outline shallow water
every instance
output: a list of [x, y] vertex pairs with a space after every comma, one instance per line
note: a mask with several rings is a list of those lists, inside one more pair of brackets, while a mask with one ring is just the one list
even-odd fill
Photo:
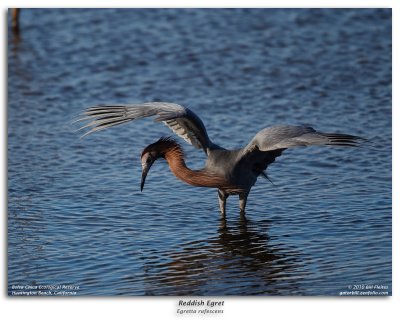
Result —
[[[8, 57], [8, 258], [9, 295], [13, 285], [78, 285], [78, 295], [337, 295], [356, 284], [385, 285], [391, 295], [391, 11], [374, 9], [320, 10], [257, 9], [249, 10], [40, 10], [22, 10], [20, 34], [9, 32]], [[236, 148], [244, 145], [263, 127], [276, 124], [309, 124], [322, 131], [355, 134], [371, 139], [369, 144], [359, 149], [321, 147], [287, 150], [267, 171], [273, 183], [260, 179], [249, 196], [246, 219], [239, 217], [237, 198], [229, 197], [226, 220], [220, 219], [216, 190], [191, 187], [178, 182], [161, 160], [152, 167], [143, 194], [139, 189], [141, 167], [139, 157], [142, 149], [162, 136], [171, 134], [168, 128], [145, 120], [104, 131], [81, 140], [71, 121], [86, 107], [100, 103], [129, 103], [155, 100], [174, 102], [188, 106], [202, 118], [212, 140], [226, 148]], [[183, 142], [190, 168], [201, 168], [204, 162], [204, 154]]]

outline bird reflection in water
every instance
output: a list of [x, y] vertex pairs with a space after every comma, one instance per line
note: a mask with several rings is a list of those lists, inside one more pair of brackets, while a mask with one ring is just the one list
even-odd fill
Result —
[[[189, 242], [182, 245], [182, 250], [167, 253], [167, 257], [151, 257], [145, 262], [144, 283], [146, 295], [275, 295], [302, 294], [297, 281], [299, 274], [304, 273], [298, 252], [270, 244], [270, 238], [266, 232], [266, 223], [257, 223], [257, 226], [242, 215], [235, 225], [227, 226], [225, 218], [221, 218], [217, 237]], [[156, 261], [168, 260], [168, 262], [160, 262]]]

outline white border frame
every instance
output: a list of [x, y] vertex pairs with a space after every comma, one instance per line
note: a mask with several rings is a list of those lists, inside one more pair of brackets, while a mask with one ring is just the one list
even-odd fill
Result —
[[[0, 159], [3, 177], [0, 198], [4, 214], [1, 220], [1, 229], [5, 232], [2, 237], [0, 270], [2, 275], [0, 279], [2, 294], [0, 298], [2, 313], [8, 319], [55, 319], [59, 320], [92, 319], [163, 319], [189, 318], [189, 316], [176, 314], [179, 297], [139, 297], [89, 298], [85, 297], [71, 298], [35, 298], [7, 297], [7, 240], [6, 236], [7, 226], [7, 147], [6, 143], [7, 113], [7, 75], [4, 71], [2, 78], [1, 92], [3, 107], [0, 117], [3, 125], [0, 134], [0, 140], [2, 144]], [[242, 319], [247, 316], [256, 319], [292, 319], [299, 318], [310, 319], [394, 319], [396, 302], [399, 297], [399, 235], [399, 223], [398, 214], [400, 201], [393, 196], [393, 269], [393, 297], [338, 297], [334, 298], [302, 297], [224, 297], [225, 302], [224, 315], [204, 316], [231, 319]], [[370, 0], [358, 1], [354, 0], [296, 1], [256, 1], [252, 0], [244, 1], [235, 0], [171, 1], [164, 3], [158, 0], [136, 1], [123, 0], [105, 1], [83, 1], [71, 0], [64, 3], [57, 3], [57, 7], [220, 7], [292, 7], [296, 8], [321, 7], [329, 8], [334, 7], [351, 8], [383, 7], [392, 8], [393, 34], [393, 100], [392, 104], [393, 150], [393, 164], [399, 163], [399, 148], [395, 146], [399, 136], [398, 117], [399, 94], [398, 57], [400, 57], [399, 47], [400, 17], [400, 0]], [[7, 54], [6, 50], [7, 38], [6, 20], [7, 16], [6, 7], [54, 7], [55, 3], [48, 0], [28, 1], [5, 1], [0, 27], [2, 32], [4, 48], [1, 52], [3, 65], [2, 70], [7, 71]], [[393, 166], [393, 188], [392, 195], [399, 195], [399, 173], [397, 168]]]

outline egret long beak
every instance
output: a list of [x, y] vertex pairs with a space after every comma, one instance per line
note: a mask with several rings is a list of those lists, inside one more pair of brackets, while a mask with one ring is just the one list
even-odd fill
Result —
[[140, 188], [142, 193], [144, 186], [147, 174], [149, 171], [154, 161], [153, 162], [147, 163], [142, 164], [142, 171], [141, 184]]

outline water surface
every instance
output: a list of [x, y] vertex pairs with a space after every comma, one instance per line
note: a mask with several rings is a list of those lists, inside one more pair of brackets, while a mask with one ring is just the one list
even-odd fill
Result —
[[[391, 11], [374, 9], [320, 10], [259, 9], [239, 10], [143, 10], [60, 10], [22, 10], [20, 34], [9, 32], [8, 47], [8, 279], [10, 295], [13, 285], [79, 285], [78, 295], [337, 295], [356, 284], [385, 285], [391, 294]], [[71, 121], [86, 107], [100, 103], [130, 103], [144, 101], [169, 101], [188, 106], [202, 118], [213, 141], [226, 148], [242, 147], [263, 127], [278, 124], [308, 124], [321, 131], [350, 133], [371, 139], [369, 145], [359, 149], [319, 147], [286, 151], [268, 170], [272, 183], [260, 178], [249, 197], [246, 219], [239, 215], [237, 198], [229, 197], [226, 220], [220, 219], [216, 191], [184, 185], [173, 176], [165, 162], [156, 162], [149, 174], [144, 191], [140, 192], [140, 153], [145, 146], [170, 133], [168, 128], [145, 120], [114, 128], [80, 140]], [[190, 168], [202, 168], [205, 159], [203, 153], [183, 142]]]

